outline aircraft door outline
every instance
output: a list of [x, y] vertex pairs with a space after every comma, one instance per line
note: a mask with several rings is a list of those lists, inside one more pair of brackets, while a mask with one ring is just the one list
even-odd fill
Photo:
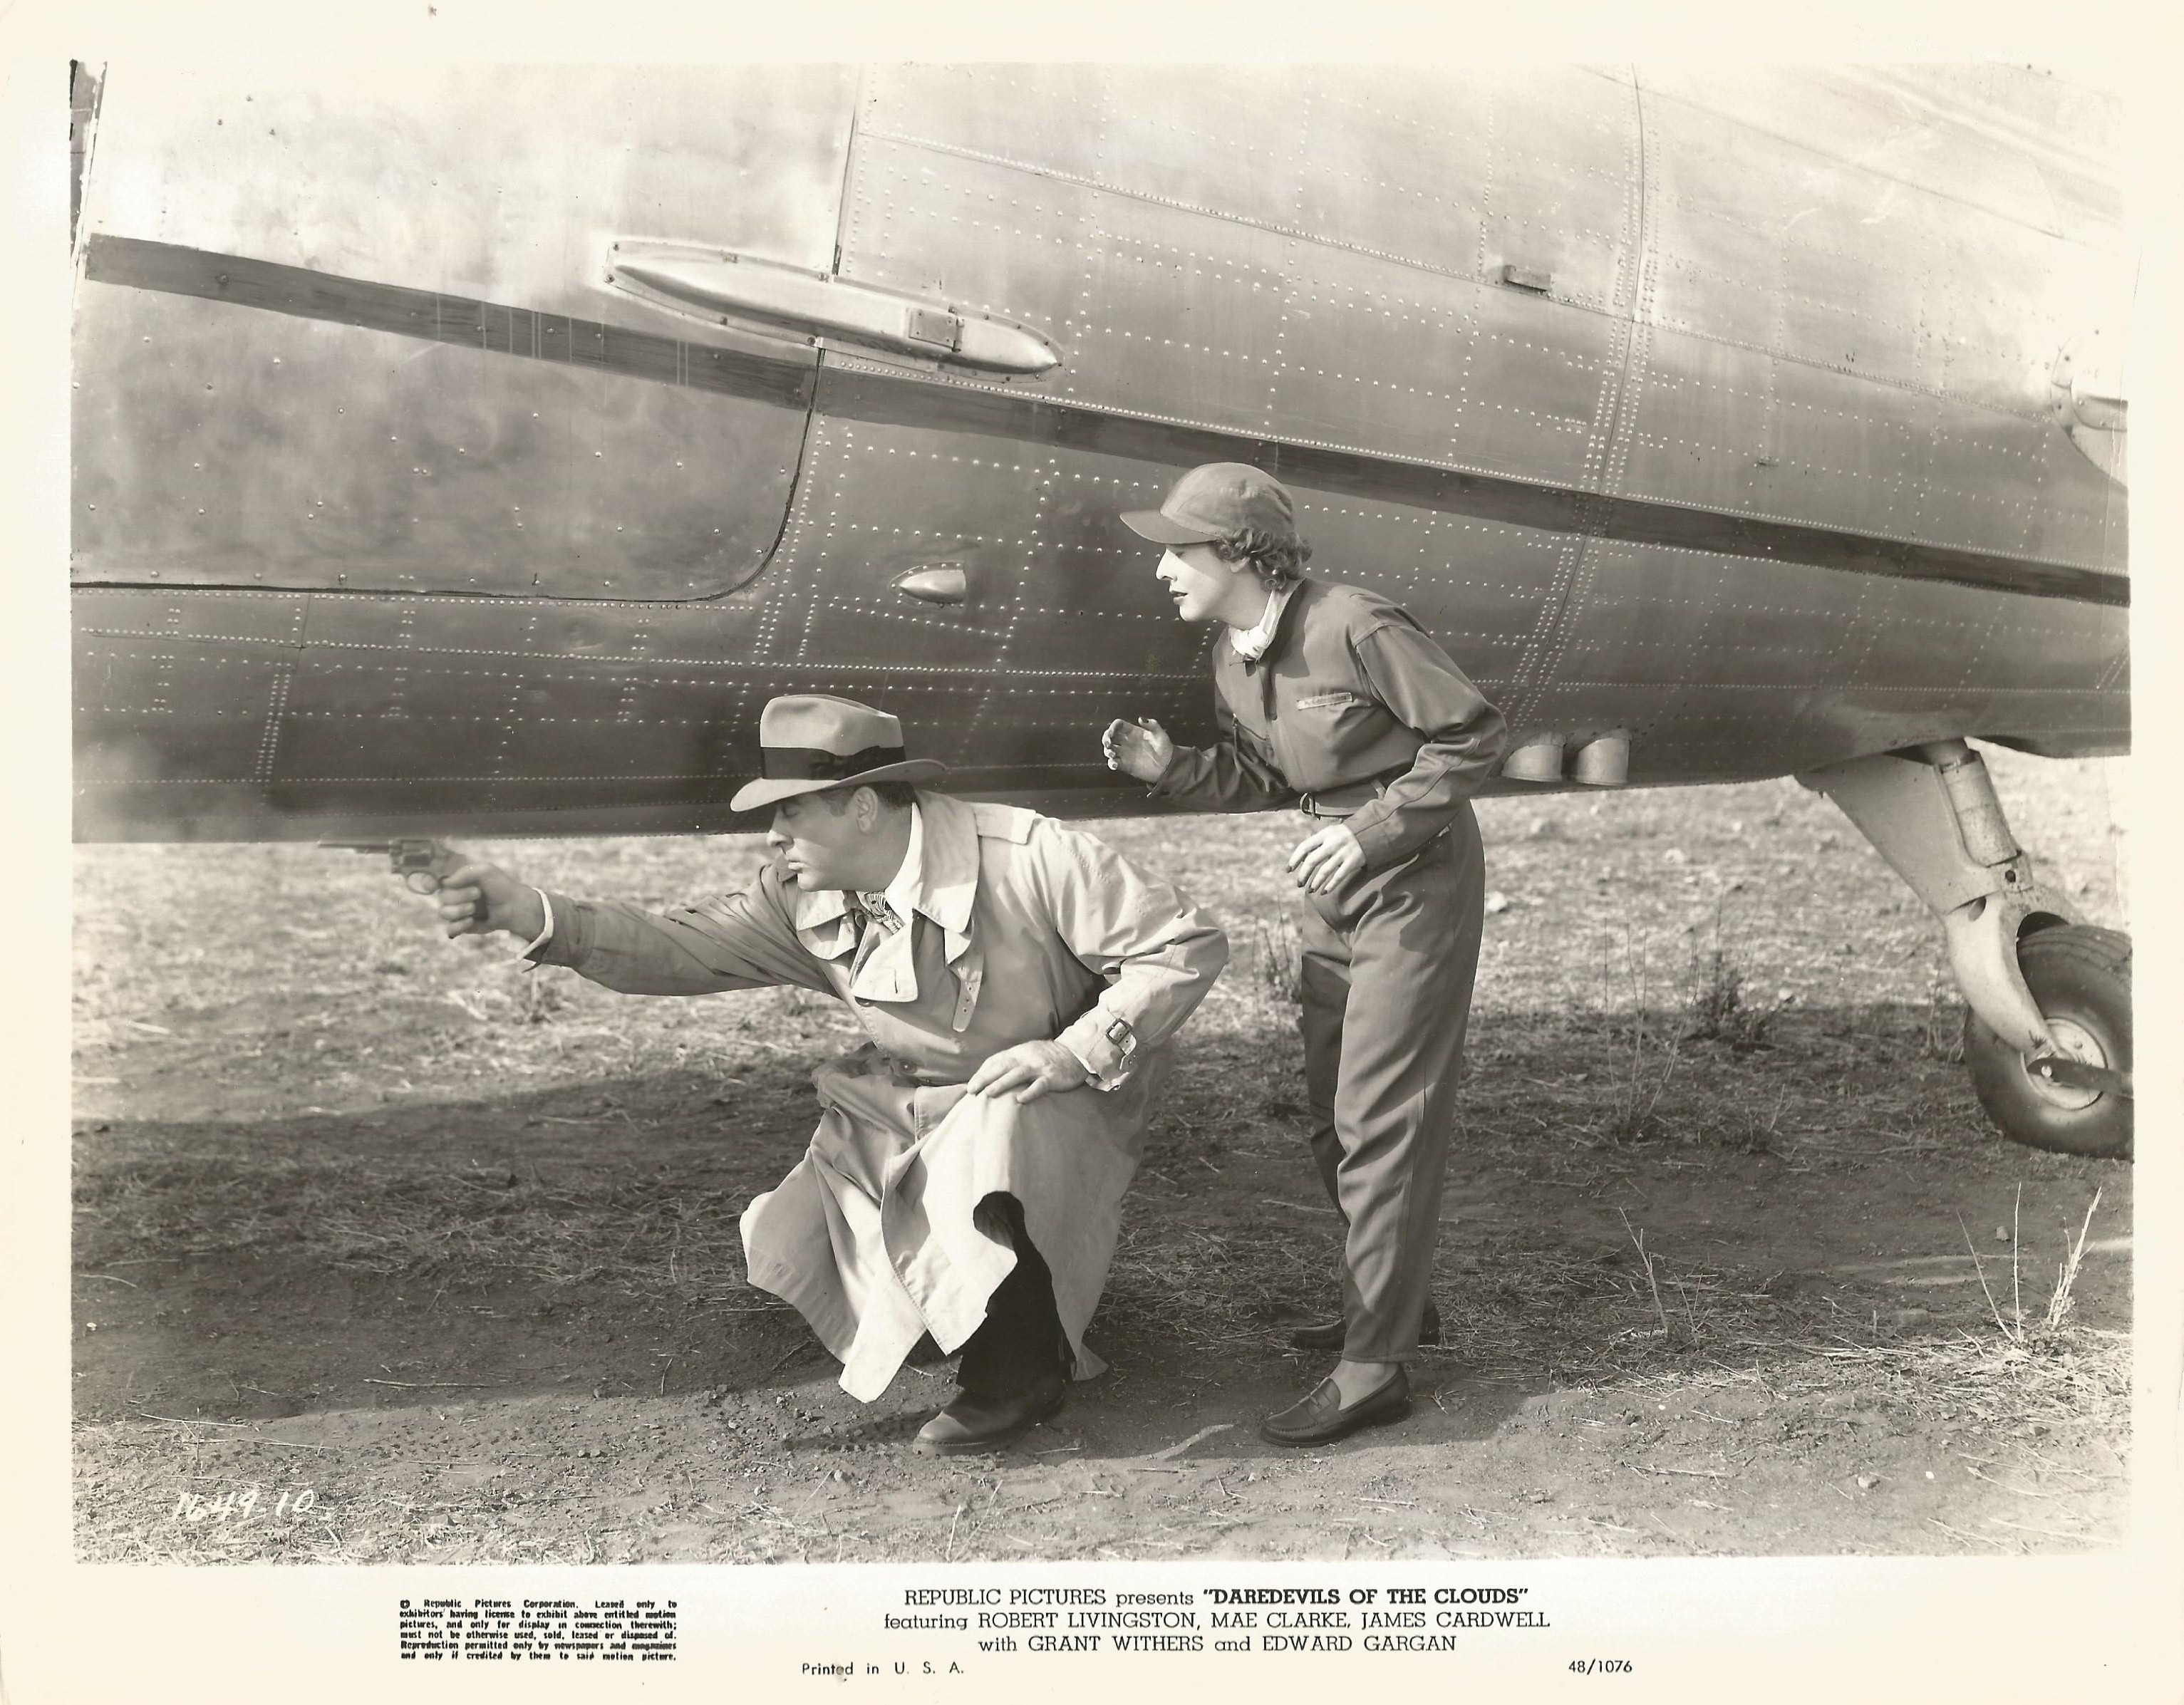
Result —
[[[792, 499], [815, 387], [817, 354], [720, 326], [661, 327], [657, 310], [606, 287], [596, 259], [610, 237], [652, 233], [760, 254], [777, 265], [825, 268], [833, 251], [855, 80], [849, 68], [447, 68], [283, 81], [219, 70], [163, 79], [109, 75], [100, 92], [99, 147], [84, 190], [75, 336], [73, 579], [79, 584], [683, 602], [719, 598], [758, 577], [773, 556]], [[561, 120], [543, 132], [528, 115], [544, 109]]]

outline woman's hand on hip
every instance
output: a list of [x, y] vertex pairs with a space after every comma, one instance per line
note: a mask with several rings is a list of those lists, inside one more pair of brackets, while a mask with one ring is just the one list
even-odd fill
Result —
[[1117, 719], [1111, 723], [1102, 734], [1103, 751], [1109, 768], [1120, 771], [1149, 784], [1158, 781], [1170, 766], [1175, 749], [1173, 741], [1154, 719], [1147, 718], [1141, 722]]
[[1365, 868], [1365, 853], [1358, 839], [1345, 822], [1331, 822], [1298, 844], [1289, 857], [1288, 866], [1300, 888], [1308, 893], [1330, 893]]

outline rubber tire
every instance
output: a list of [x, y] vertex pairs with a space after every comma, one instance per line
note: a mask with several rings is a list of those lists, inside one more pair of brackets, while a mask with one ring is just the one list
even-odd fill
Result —
[[[2113, 1067], [2129, 1073], [2132, 1067], [2131, 945], [2129, 936], [2113, 930], [2075, 925], [2052, 927], [2022, 939], [2019, 945], [2019, 964], [2026, 984], [2044, 1017], [2069, 1018], [2096, 1036]], [[1979, 1103], [2007, 1138], [2049, 1151], [2099, 1157], [2128, 1158], [2133, 1147], [2133, 1102], [2110, 1094], [2079, 1110], [2059, 1107], [2043, 1098], [2029, 1080], [2020, 1053], [1974, 1014], [1967, 1013], [1964, 1034], [1965, 1061]]]

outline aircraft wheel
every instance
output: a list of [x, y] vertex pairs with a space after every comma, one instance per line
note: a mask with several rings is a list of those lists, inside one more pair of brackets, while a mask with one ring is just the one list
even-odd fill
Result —
[[[2130, 937], [2117, 931], [2084, 926], [2060, 926], [2036, 933], [2020, 942], [2019, 965], [2026, 983], [2061, 1050], [2079, 1059], [2126, 1073], [2133, 1067]], [[2028, 1060], [1975, 1015], [1968, 1013], [1964, 1034], [1965, 1061], [1980, 1104], [2010, 1139], [2044, 1150], [2091, 1156], [2129, 1157], [2133, 1147], [2133, 1103], [2115, 1094], [2046, 1083], [2028, 1067]]]

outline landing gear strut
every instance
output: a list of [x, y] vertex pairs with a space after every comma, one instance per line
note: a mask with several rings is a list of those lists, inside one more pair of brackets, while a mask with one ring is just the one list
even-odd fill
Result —
[[1944, 923], [1953, 975], [1967, 1004], [1966, 1061], [1980, 1104], [2012, 1140], [2083, 1156], [2127, 1156], [2132, 1146], [2131, 944], [2126, 935], [2077, 923], [2066, 903], [2042, 889], [2010, 833], [1982, 761], [1958, 739], [1825, 767], [1797, 778], [1834, 800]]

